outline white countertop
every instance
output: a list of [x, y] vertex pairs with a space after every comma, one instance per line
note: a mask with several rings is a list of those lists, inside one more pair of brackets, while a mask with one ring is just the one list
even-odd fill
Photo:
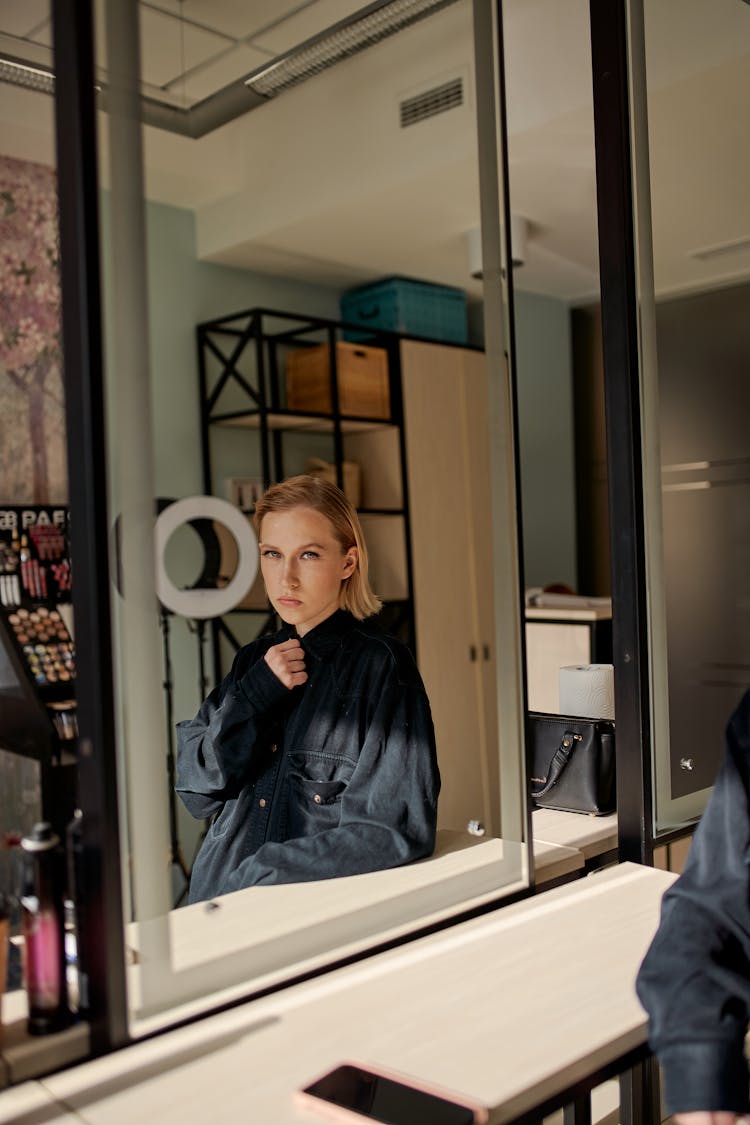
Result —
[[[195, 973], [207, 962], [245, 956], [245, 973], [235, 973], [236, 983], [220, 995], [200, 992], [198, 1000], [183, 1002], [180, 1008], [146, 1017], [142, 1013], [133, 1023], [133, 1033], [137, 1037], [175, 1022], [177, 1018], [192, 1018], [222, 1002], [233, 1002], [248, 994], [248, 973], [257, 987], [281, 983], [304, 962], [304, 968], [321, 968], [331, 959], [325, 948], [338, 944], [341, 956], [358, 950], [358, 943], [345, 944], [345, 915], [358, 907], [377, 908], [379, 929], [387, 931], [389, 900], [393, 894], [393, 871], [365, 876], [290, 887], [251, 889], [221, 899], [221, 911], [206, 912], [201, 905], [172, 912], [167, 919], [153, 922], [160, 930], [167, 924], [171, 970]], [[26, 1031], [24, 992], [5, 995], [2, 1008], [4, 1031], [0, 1045], [0, 1088], [77, 1061], [88, 1053], [88, 1028], [81, 1023], [56, 1036], [30, 1037]], [[481, 880], [472, 889], [485, 892], [473, 900], [478, 904], [498, 895], [486, 893], [489, 885], [497, 886], [497, 872], [505, 850], [502, 840], [469, 838], [465, 833], [441, 831], [434, 858], [395, 872], [396, 879], [405, 882], [401, 890], [411, 898], [436, 880], [474, 874]], [[583, 851], [562, 842], [534, 839], [535, 880], [538, 888], [582, 873], [585, 863]], [[543, 813], [538, 823], [558, 825], [557, 839], [579, 838], [590, 818]], [[140, 1010], [140, 956], [134, 953], [128, 970], [131, 1001], [136, 1011]], [[129, 926], [128, 942], [135, 951], [148, 941], [149, 926]], [[398, 936], [400, 927], [392, 927], [390, 936]], [[299, 917], [305, 917], [305, 928], [300, 930]], [[272, 972], [274, 963], [286, 967]]]
[[532, 831], [535, 843], [535, 853], [537, 843], [542, 842], [577, 849], [586, 860], [617, 848], [618, 844], [617, 829], [617, 815], [598, 816], [547, 809], [535, 809], [532, 814]]
[[[320, 1116], [294, 1103], [294, 1089], [340, 1061], [354, 1058], [408, 1074], [478, 1100], [492, 1108], [491, 1122], [503, 1123], [644, 1042], [646, 1018], [634, 994], [634, 975], [657, 924], [661, 895], [675, 877], [662, 871], [625, 863], [318, 978], [48, 1078], [40, 1084], [65, 1110], [94, 1125], [155, 1121], [163, 1125], [183, 1125], [214, 1120], [281, 1125], [314, 1125]], [[0, 1122], [9, 1098], [19, 1096], [15, 1089], [0, 1095]], [[58, 1125], [70, 1117], [44, 1115], [44, 1121]]]

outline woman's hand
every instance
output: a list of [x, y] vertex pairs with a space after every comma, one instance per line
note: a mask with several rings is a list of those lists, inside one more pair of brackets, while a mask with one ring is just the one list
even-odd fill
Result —
[[308, 676], [305, 670], [304, 652], [298, 639], [293, 638], [278, 645], [272, 646], [266, 653], [264, 659], [272, 671], [287, 688], [291, 689], [307, 681]]

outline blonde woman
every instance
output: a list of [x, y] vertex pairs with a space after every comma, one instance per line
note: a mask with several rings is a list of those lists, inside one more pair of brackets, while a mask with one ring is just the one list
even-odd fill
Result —
[[192, 903], [253, 885], [325, 879], [398, 866], [433, 853], [439, 780], [430, 708], [418, 670], [406, 648], [368, 621], [381, 607], [369, 584], [366, 546], [356, 513], [340, 489], [322, 479], [299, 475], [273, 487], [259, 500], [254, 517], [267, 596], [283, 624], [274, 636], [260, 638], [239, 650], [228, 677], [208, 697], [193, 720], [178, 723], [177, 792], [190, 813], [197, 818], [214, 818], [193, 867], [189, 898]]

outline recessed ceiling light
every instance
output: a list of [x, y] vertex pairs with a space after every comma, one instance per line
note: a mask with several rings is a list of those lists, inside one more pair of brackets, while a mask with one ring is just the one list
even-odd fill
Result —
[[13, 58], [0, 58], [0, 81], [49, 94], [53, 93], [55, 82], [54, 73], [49, 69], [29, 64]]
[[310, 39], [250, 74], [243, 82], [256, 93], [269, 98], [327, 69], [334, 64], [367, 48], [455, 1], [449, 0], [381, 0], [361, 9], [352, 16]]

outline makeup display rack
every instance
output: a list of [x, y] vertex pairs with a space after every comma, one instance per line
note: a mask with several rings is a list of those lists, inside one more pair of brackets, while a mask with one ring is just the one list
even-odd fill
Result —
[[66, 506], [0, 506], [0, 726], [0, 748], [36, 761], [39, 765], [42, 813], [60, 832], [66, 828], [75, 807], [75, 770], [78, 735], [75, 694], [75, 649], [72, 633], [72, 614], [70, 606], [72, 579], [68, 541], [68, 510]]

